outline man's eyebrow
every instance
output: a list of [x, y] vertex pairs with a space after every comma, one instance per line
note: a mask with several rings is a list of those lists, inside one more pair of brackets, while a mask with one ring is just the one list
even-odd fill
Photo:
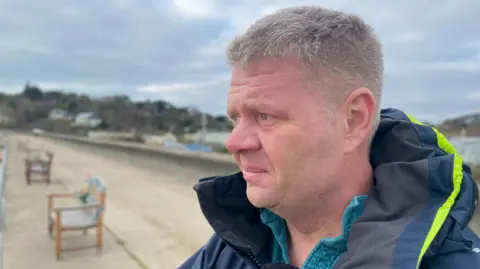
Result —
[[245, 105], [247, 108], [252, 109], [275, 109], [277, 106], [275, 101], [269, 96], [261, 95], [259, 95], [254, 98], [253, 97], [246, 100]]
[[265, 109], [267, 106], [268, 105], [263, 102], [264, 101], [252, 99], [247, 101], [244, 104], [245, 108], [247, 108], [249, 110], [258, 110]]
[[226, 112], [229, 117], [235, 116], [240, 112], [237, 110], [247, 109], [245, 110], [255, 111], [267, 109], [276, 111], [279, 108], [275, 104], [274, 100], [271, 99], [271, 95], [267, 95], [263, 93], [257, 92], [252, 92], [242, 101], [233, 105], [227, 105]]

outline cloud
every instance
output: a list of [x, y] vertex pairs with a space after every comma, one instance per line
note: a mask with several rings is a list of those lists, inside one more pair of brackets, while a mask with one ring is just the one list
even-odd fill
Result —
[[426, 63], [420, 66], [421, 69], [428, 71], [444, 71], [448, 72], [451, 71], [470, 72], [475, 74], [479, 74], [480, 72], [480, 62], [473, 60], [469, 61], [456, 61], [442, 62], [438, 62]]
[[[193, 100], [209, 100], [211, 89], [217, 89], [228, 83], [230, 76], [229, 74], [222, 74], [208, 79], [209, 80], [205, 80], [190, 82], [184, 82], [165, 84], [149, 84], [139, 87], [139, 91], [150, 98], [160, 98], [167, 101], [185, 106], [189, 106], [196, 105]], [[211, 111], [218, 114], [223, 114], [223, 106], [215, 105], [216, 109]], [[225, 102], [227, 89], [224, 89], [221, 100]], [[224, 104], [221, 102], [214, 102], [218, 104]]]
[[243, 31], [259, 17], [283, 7], [302, 4], [315, 4], [359, 14], [377, 31], [383, 44], [386, 70], [383, 107], [396, 106], [411, 113], [438, 120], [478, 109], [480, 101], [478, 94], [480, 82], [480, 39], [478, 33], [480, 1], [471, 0], [463, 1], [445, 0], [434, 4], [409, 0], [401, 1], [305, 0], [246, 0], [242, 1], [224, 0], [101, 0], [47, 0], [41, 1], [19, 0], [2, 0], [0, 4], [0, 33], [0, 89], [20, 90], [27, 80], [47, 87], [62, 88], [97, 96], [115, 94], [129, 94], [133, 99], [162, 98], [178, 105], [198, 105], [201, 109], [213, 113], [224, 113], [226, 93], [229, 86], [225, 52], [230, 39]]
[[213, 86], [222, 83], [228, 82], [229, 76], [227, 75], [223, 75], [221, 76], [215, 77], [208, 80], [204, 80], [196, 82], [181, 83], [161, 84], [149, 84], [145, 86], [140, 87], [140, 90], [144, 92], [157, 93], [176, 93], [183, 92], [181, 93], [190, 92], [194, 92], [201, 88], [209, 86]]
[[173, 5], [177, 12], [186, 17], [191, 18], [197, 18], [214, 17], [218, 14], [218, 10], [216, 9], [216, 5], [215, 0], [173, 0]]
[[423, 36], [417, 32], [404, 32], [406, 33], [401, 33], [395, 36], [391, 39], [392, 42], [399, 43], [406, 43], [411, 42], [420, 41], [424, 39], [424, 36]]
[[475, 100], [480, 101], [480, 90], [477, 91], [469, 93], [466, 97], [467, 100]]

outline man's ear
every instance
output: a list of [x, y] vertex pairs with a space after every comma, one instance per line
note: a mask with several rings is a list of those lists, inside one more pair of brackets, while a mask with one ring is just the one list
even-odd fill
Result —
[[368, 139], [369, 136], [372, 129], [372, 125], [376, 110], [376, 101], [371, 91], [367, 88], [358, 88], [349, 93], [344, 100], [343, 109], [345, 117], [345, 125], [346, 129], [345, 136], [346, 141], [344, 151], [347, 153], [352, 152]]

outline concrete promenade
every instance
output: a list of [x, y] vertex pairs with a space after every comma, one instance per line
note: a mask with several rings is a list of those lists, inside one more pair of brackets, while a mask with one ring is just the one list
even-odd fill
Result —
[[[42, 183], [34, 183], [28, 188], [25, 183], [23, 161], [24, 153], [17, 150], [17, 143], [19, 139], [26, 141], [27, 137], [18, 135], [11, 137], [6, 188], [7, 214], [6, 219], [4, 269], [51, 268], [127, 268], [174, 269], [210, 238], [212, 230], [204, 219], [199, 208], [194, 191], [190, 184], [182, 184], [171, 175], [138, 168], [120, 159], [109, 159], [78, 148], [72, 148], [67, 145], [40, 138], [28, 137], [30, 146], [35, 148], [42, 147], [55, 153], [52, 171], [52, 184], [47, 187]], [[88, 173], [102, 177], [108, 188], [105, 216], [105, 235], [104, 250], [101, 256], [96, 253], [95, 249], [78, 251], [65, 252], [62, 259], [57, 262], [54, 255], [55, 244], [47, 235], [46, 223], [47, 193], [56, 192], [75, 191], [82, 187]], [[79, 232], [70, 232], [64, 241], [65, 247], [82, 245], [95, 244], [95, 234], [93, 229], [86, 237]]]

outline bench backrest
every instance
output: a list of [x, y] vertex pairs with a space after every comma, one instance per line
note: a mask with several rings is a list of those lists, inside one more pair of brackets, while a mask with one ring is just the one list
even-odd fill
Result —
[[26, 171], [29, 173], [41, 173], [45, 174], [45, 173], [49, 174], [51, 168], [54, 155], [52, 152], [44, 150], [29, 150], [25, 159]]
[[26, 160], [31, 163], [41, 163], [50, 164], [52, 161], [54, 156], [53, 152], [52, 152], [45, 150], [29, 150], [27, 153]]
[[99, 177], [95, 176], [90, 176], [87, 180], [86, 192], [84, 197], [83, 198], [82, 202], [88, 204], [96, 204], [96, 203], [100, 204], [100, 208], [98, 209], [96, 213], [96, 217], [97, 219], [102, 217], [103, 216], [103, 212], [105, 208], [106, 194], [106, 189], [107, 189], [103, 181]]

